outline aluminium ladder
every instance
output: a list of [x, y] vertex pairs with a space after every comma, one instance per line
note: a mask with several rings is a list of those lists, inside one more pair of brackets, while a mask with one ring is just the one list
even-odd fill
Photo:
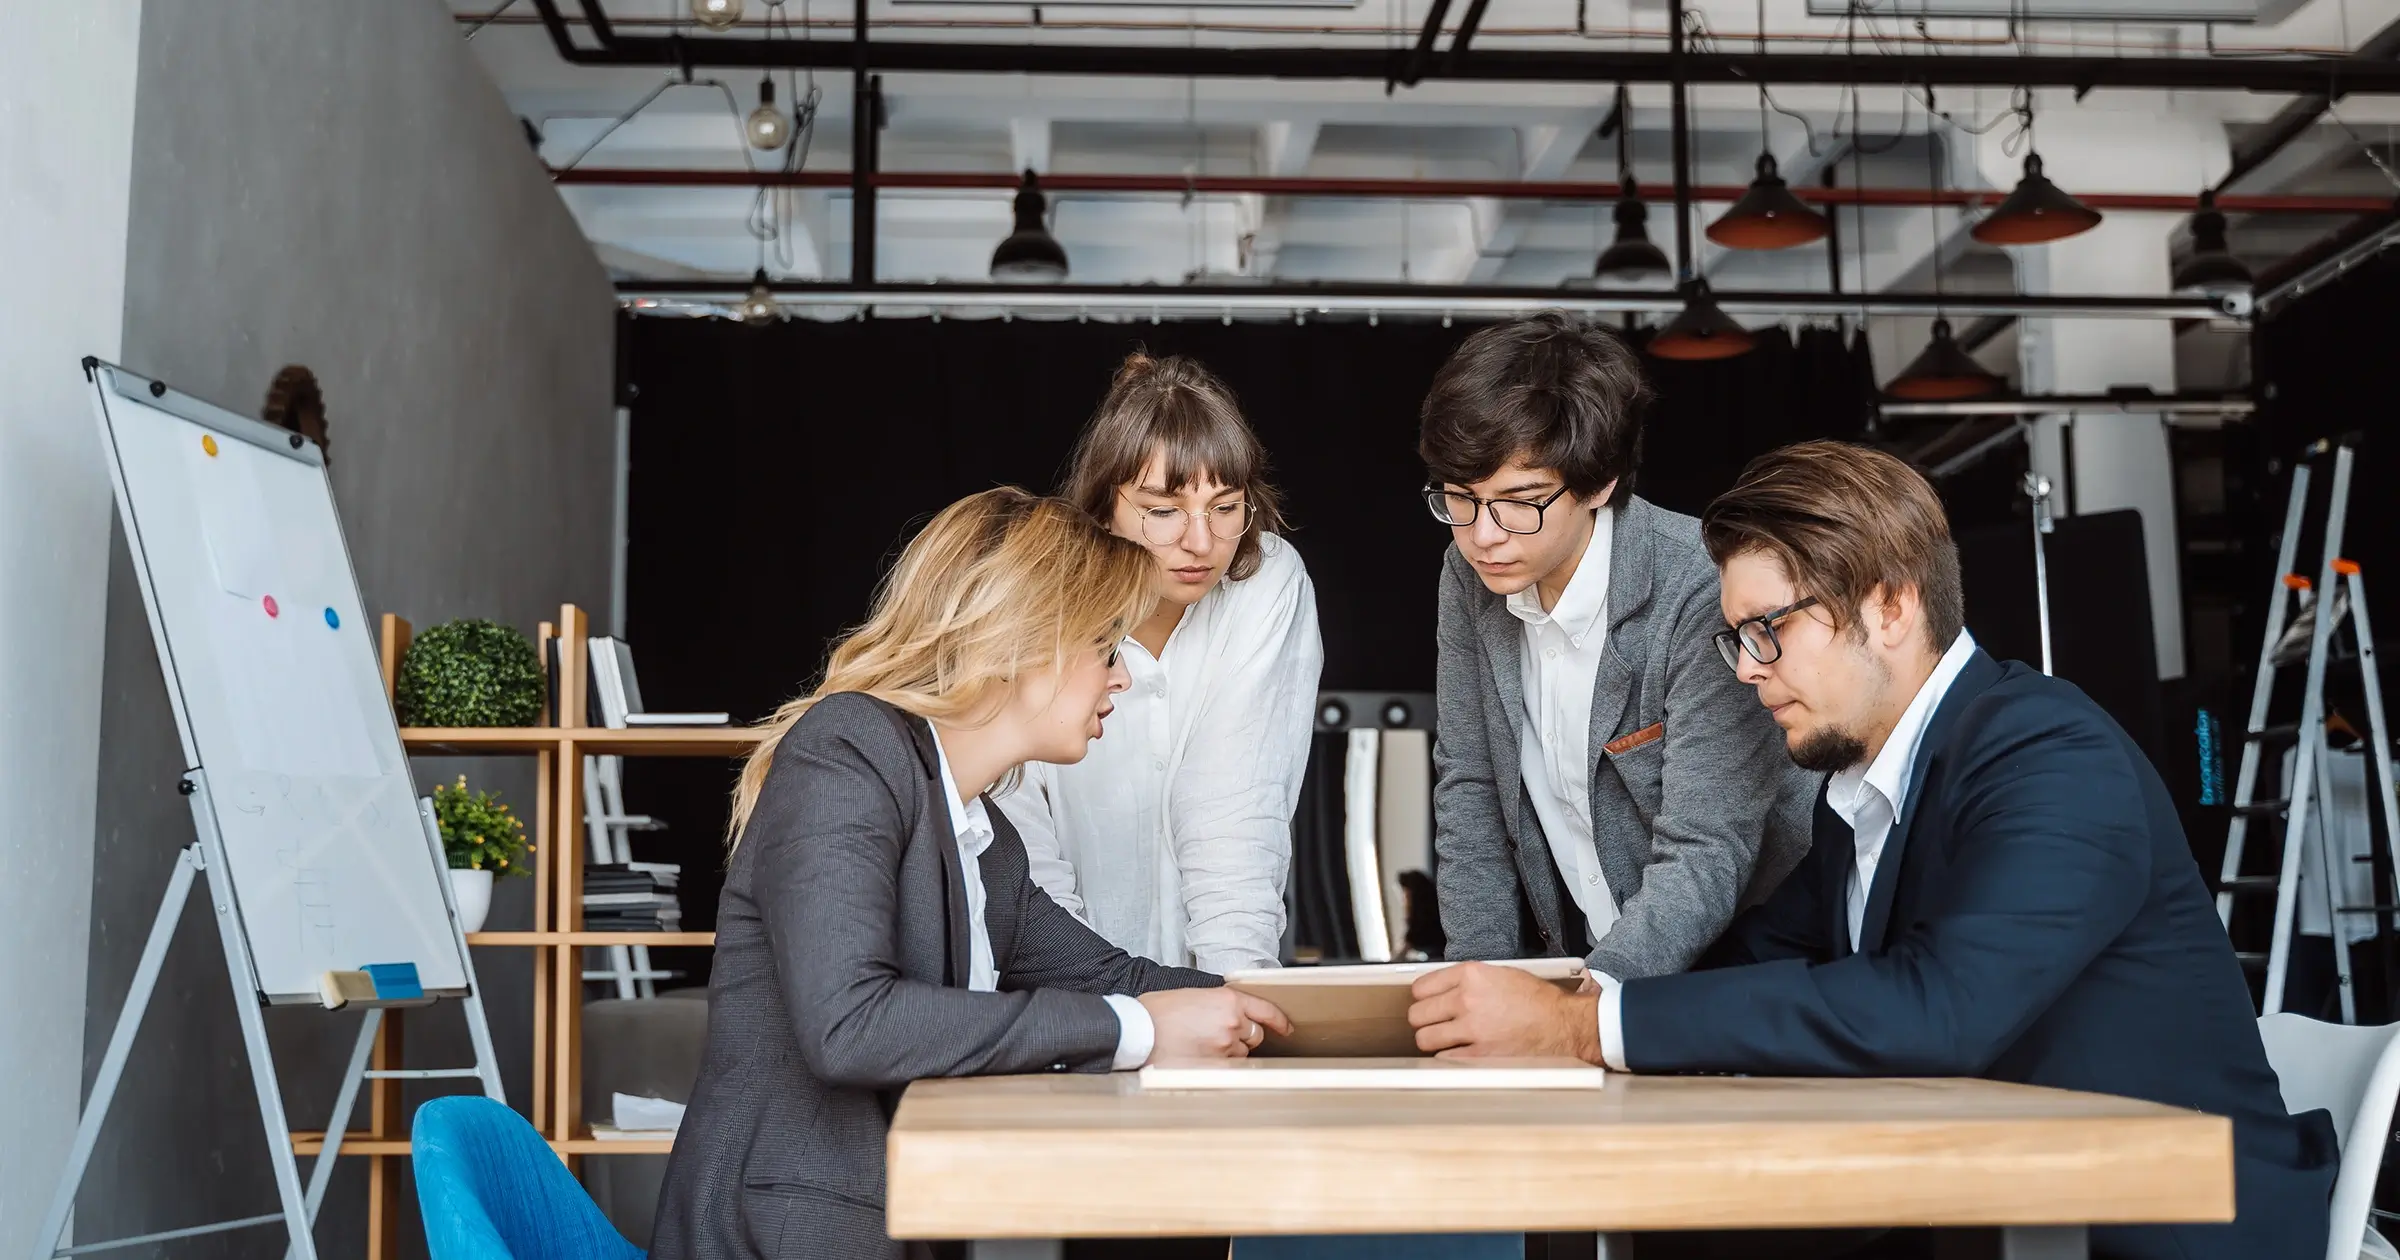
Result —
[[[2314, 443], [2296, 465], [2277, 561], [2278, 582], [2272, 595], [2244, 737], [2218, 894], [2218, 915], [2229, 930], [2240, 898], [2270, 891], [2275, 895], [2272, 934], [2266, 954], [2244, 954], [2244, 962], [2266, 966], [2262, 1013], [2277, 1013], [2283, 1006], [2299, 889], [2303, 835], [2315, 825], [2322, 868], [2319, 885], [2326, 904], [2344, 1022], [2357, 1022], [2348, 937], [2340, 921], [2346, 916], [2391, 914], [2393, 905], [2341, 906], [2337, 845], [2322, 816], [2329, 792], [2325, 681], [2339, 623], [2347, 619], [2354, 635], [2356, 664], [2361, 675], [2369, 721], [2365, 742], [2380, 794], [2386, 853], [2400, 829], [2400, 809], [2360, 566], [2340, 555], [2355, 452], [2355, 437]], [[2314, 460], [2329, 454], [2334, 459], [2319, 576], [2313, 583], [2295, 570]], [[2276, 875], [2246, 875], [2241, 872], [2251, 822], [2280, 829]], [[2301, 708], [2296, 722], [2268, 722], [2279, 674], [2297, 663], [2305, 666]], [[2269, 747], [2294, 749], [2283, 797], [2263, 800], [2256, 795], [2260, 766]], [[2308, 620], [2306, 656], [2279, 660], [2294, 603]]]

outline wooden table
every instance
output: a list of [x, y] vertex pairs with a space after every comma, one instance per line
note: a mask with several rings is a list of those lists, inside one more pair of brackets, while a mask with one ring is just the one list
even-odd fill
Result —
[[1614, 1074], [1600, 1092], [1355, 1092], [1143, 1093], [1132, 1074], [929, 1080], [912, 1084], [898, 1109], [888, 1141], [888, 1227], [905, 1239], [1913, 1226], [2001, 1227], [2007, 1256], [2082, 1258], [2088, 1224], [2229, 1221], [2235, 1212], [2230, 1121], [2137, 1101], [1973, 1080], [1680, 1078]]

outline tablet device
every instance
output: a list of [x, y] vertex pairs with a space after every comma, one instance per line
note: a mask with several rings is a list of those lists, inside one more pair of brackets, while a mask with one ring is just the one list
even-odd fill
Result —
[[[1227, 986], [1272, 1002], [1290, 1018], [1295, 1029], [1289, 1037], [1269, 1031], [1255, 1055], [1348, 1058], [1422, 1056], [1407, 1018], [1412, 986], [1417, 979], [1452, 963], [1430, 962], [1243, 970], [1225, 976]], [[1497, 961], [1491, 964], [1521, 969], [1572, 993], [1581, 985], [1586, 971], [1582, 959], [1543, 958]]]

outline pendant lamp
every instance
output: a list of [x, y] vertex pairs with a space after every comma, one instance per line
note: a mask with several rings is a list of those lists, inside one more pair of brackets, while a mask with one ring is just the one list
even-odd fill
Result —
[[1067, 279], [1069, 268], [1066, 252], [1044, 224], [1046, 203], [1034, 171], [1026, 169], [1014, 201], [1015, 230], [995, 249], [990, 268], [991, 279], [1006, 283], [1057, 283]]
[[[1935, 198], [1929, 197], [1929, 211], [1934, 220], [1933, 274], [1937, 313], [1927, 347], [1884, 389], [1888, 396], [1913, 401], [1946, 401], [1975, 398], [1995, 392], [2005, 384], [2004, 379], [1984, 369], [1954, 339], [1949, 321], [1939, 312], [1943, 291], [1940, 210]], [[1939, 150], [1929, 117], [1927, 144], [1929, 193], [1938, 193], [1940, 180]]]
[[2227, 241], [2225, 216], [2216, 209], [2214, 192], [2204, 191], [2200, 196], [2198, 209], [2191, 218], [2192, 252], [2173, 270], [2172, 285], [2179, 292], [2219, 295], [2248, 291], [2255, 281], [2251, 270], [2231, 253]]
[[754, 274], [752, 288], [735, 310], [741, 322], [754, 326], [762, 326], [776, 321], [780, 316], [780, 307], [770, 288], [766, 271], [762, 266]]
[[1797, 199], [1780, 176], [1774, 155], [1762, 152], [1757, 160], [1754, 179], [1742, 197], [1704, 231], [1708, 239], [1729, 249], [1768, 250], [1787, 248], [1824, 239], [1830, 230], [1824, 216]]
[[1883, 391], [1891, 397], [1911, 401], [1948, 401], [1976, 398], [1996, 392], [2006, 384], [2005, 379], [1985, 369], [1955, 341], [1948, 319], [1935, 319], [1929, 344]]
[[1630, 132], [1632, 122], [1629, 89], [1621, 83], [1617, 89], [1615, 117], [1620, 195], [1614, 210], [1615, 237], [1611, 245], [1597, 257], [1593, 278], [1600, 283], [1639, 287], [1664, 282], [1673, 275], [1673, 268], [1663, 251], [1650, 240], [1646, 226], [1648, 213], [1632, 169]]
[[1662, 282], [1672, 274], [1672, 266], [1661, 248], [1650, 240], [1646, 227], [1648, 211], [1632, 178], [1628, 175], [1621, 179], [1623, 192], [1614, 209], [1616, 232], [1613, 242], [1597, 259], [1594, 275], [1601, 282], [1637, 286]]
[[1756, 345], [1754, 336], [1729, 316], [1715, 302], [1704, 279], [1692, 279], [1681, 287], [1686, 302], [1682, 310], [1650, 340], [1648, 350], [1658, 358], [1683, 361], [1709, 361], [1736, 357], [1748, 352]]
[[2045, 176], [2040, 155], [2029, 153], [2024, 164], [2024, 175], [2017, 187], [1988, 215], [1969, 231], [1974, 240], [1993, 245], [2028, 245], [2046, 243], [2077, 235], [2099, 224], [2103, 216], [2066, 193]]

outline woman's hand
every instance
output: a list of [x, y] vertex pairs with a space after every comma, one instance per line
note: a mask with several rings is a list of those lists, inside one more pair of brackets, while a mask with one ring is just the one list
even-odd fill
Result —
[[1227, 988], [1161, 990], [1137, 997], [1152, 1017], [1156, 1029], [1151, 1061], [1245, 1057], [1263, 1041], [1267, 1030], [1289, 1035], [1292, 1027], [1288, 1018], [1271, 1002]]

